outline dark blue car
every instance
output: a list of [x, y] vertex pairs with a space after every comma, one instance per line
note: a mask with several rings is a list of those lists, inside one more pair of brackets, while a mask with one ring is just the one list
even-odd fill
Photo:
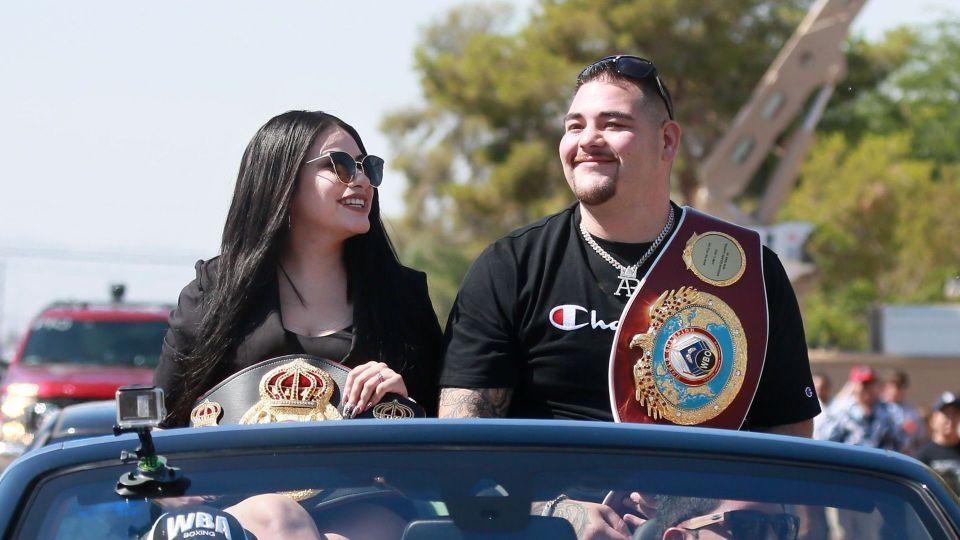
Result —
[[[24, 455], [0, 476], [0, 530], [5, 538], [53, 539], [156, 538], [237, 538], [244, 534], [223, 510], [258, 494], [281, 493], [297, 501], [323, 532], [333, 521], [364, 520], [364, 509], [377, 508], [392, 515], [400, 525], [384, 531], [383, 538], [576, 538], [592, 531], [585, 508], [602, 504], [627, 521], [613, 524], [629, 538], [833, 538], [853, 517], [876, 530], [848, 530], [849, 537], [941, 539], [959, 537], [960, 513], [955, 497], [933, 472], [913, 459], [894, 453], [779, 436], [704, 429], [590, 422], [528, 421], [368, 420], [176, 429], [152, 433], [155, 448], [180, 475], [180, 482], [166, 491], [120, 496], [117, 480], [130, 476], [137, 462], [121, 462], [121, 453], [133, 451], [140, 443], [134, 434], [58, 442]], [[207, 537], [185, 528], [202, 522], [210, 525]]]

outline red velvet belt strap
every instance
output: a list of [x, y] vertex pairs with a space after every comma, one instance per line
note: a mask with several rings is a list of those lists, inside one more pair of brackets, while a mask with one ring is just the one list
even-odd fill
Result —
[[615, 421], [691, 425], [737, 429], [743, 424], [757, 388], [765, 359], [768, 330], [767, 306], [762, 264], [762, 246], [758, 233], [685, 207], [673, 234], [642, 280], [621, 315], [610, 357], [609, 386]]

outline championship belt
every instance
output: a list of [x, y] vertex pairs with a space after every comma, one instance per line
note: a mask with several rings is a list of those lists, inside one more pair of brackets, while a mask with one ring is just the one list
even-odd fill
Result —
[[[345, 419], [340, 411], [341, 393], [350, 369], [338, 362], [310, 355], [300, 354], [273, 358], [241, 370], [217, 385], [198, 399], [190, 415], [190, 426], [195, 427], [212, 426], [226, 424], [250, 424], [295, 421], [320, 421]], [[395, 394], [387, 394], [383, 400], [355, 418], [401, 419], [427, 416], [422, 407], [412, 400]]]
[[[229, 424], [250, 424], [339, 420], [345, 419], [340, 409], [341, 393], [350, 369], [338, 362], [310, 355], [301, 354], [283, 356], [267, 360], [244, 369], [224, 380], [198, 399], [190, 415], [190, 427], [199, 427]], [[424, 409], [413, 400], [388, 392], [381, 401], [355, 418], [400, 419], [426, 416]], [[296, 501], [310, 500], [316, 507], [343, 499], [379, 496], [393, 491], [378, 487], [371, 487], [363, 489], [343, 490], [304, 489], [282, 493]], [[324, 500], [316, 504], [318, 497]]]
[[615, 421], [624, 422], [673, 424], [738, 429], [742, 426], [755, 394], [765, 359], [768, 327], [766, 295], [763, 276], [761, 240], [756, 232], [684, 207], [676, 230], [644, 277], [622, 313], [612, 346], [609, 375], [611, 405]]

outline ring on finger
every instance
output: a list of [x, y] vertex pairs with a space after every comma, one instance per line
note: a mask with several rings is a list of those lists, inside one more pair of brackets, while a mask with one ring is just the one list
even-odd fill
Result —
[[384, 378], [381, 371], [381, 373], [378, 373], [378, 377], [381, 384], [385, 382]]

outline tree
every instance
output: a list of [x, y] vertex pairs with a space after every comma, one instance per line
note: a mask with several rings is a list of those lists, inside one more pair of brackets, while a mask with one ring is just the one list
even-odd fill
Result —
[[821, 131], [841, 131], [853, 142], [867, 134], [908, 132], [912, 142], [911, 156], [930, 159], [939, 165], [957, 161], [960, 151], [960, 117], [952, 112], [960, 96], [960, 20], [948, 20], [931, 25], [918, 27], [902, 27], [888, 33], [882, 42], [872, 45], [860, 40], [851, 41], [853, 68], [843, 87], [857, 91], [840, 92], [840, 99], [832, 103], [821, 126]]
[[722, 2], [671, 0], [656, 3], [607, 0], [542, 0], [525, 26], [511, 32], [512, 11], [505, 5], [478, 4], [454, 9], [426, 30], [415, 54], [426, 105], [389, 114], [382, 126], [399, 156], [394, 164], [408, 176], [407, 214], [398, 226], [403, 258], [422, 263], [429, 274], [438, 312], [445, 313], [466, 265], [494, 238], [570, 203], [573, 199], [564, 181], [557, 153], [563, 118], [578, 70], [599, 57], [624, 51], [654, 59], [675, 101], [677, 115], [684, 127], [683, 153], [674, 168], [681, 201], [696, 187], [696, 163], [719, 137], [810, 6], [810, 0], [733, 0]]
[[877, 49], [902, 58], [901, 64], [873, 87], [839, 105], [848, 120], [841, 122], [835, 109], [826, 128], [833, 132], [818, 143], [804, 167], [798, 188], [792, 193], [784, 210], [785, 218], [811, 221], [816, 227], [806, 247], [817, 268], [818, 278], [813, 293], [806, 298], [805, 317], [809, 342], [815, 346], [863, 349], [867, 344], [868, 315], [872, 306], [881, 303], [943, 302], [945, 279], [960, 274], [960, 244], [955, 237], [960, 228], [960, 124], [954, 111], [958, 90], [957, 77], [960, 61], [960, 22], [938, 24], [932, 31], [902, 30], [892, 33]]

